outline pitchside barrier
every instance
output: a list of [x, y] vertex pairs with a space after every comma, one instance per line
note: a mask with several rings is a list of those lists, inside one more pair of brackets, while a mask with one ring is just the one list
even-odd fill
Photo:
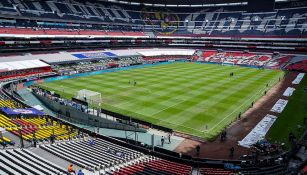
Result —
[[101, 112], [107, 115], [109, 115], [116, 118], [120, 120], [124, 120], [128, 122], [132, 122], [147, 126], [152, 128], [160, 130], [166, 132], [173, 132], [173, 130], [165, 127], [153, 124], [152, 123], [137, 119], [129, 116], [114, 112], [110, 111], [106, 109], [101, 108]]

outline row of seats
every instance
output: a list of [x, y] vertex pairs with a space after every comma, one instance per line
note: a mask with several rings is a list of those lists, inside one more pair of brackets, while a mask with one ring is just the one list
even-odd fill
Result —
[[15, 108], [18, 107], [14, 104], [15, 103], [10, 100], [0, 100], [0, 108], [6, 107], [11, 108]]
[[163, 61], [174, 60], [182, 60], [187, 58], [188, 57], [190, 56], [148, 56], [141, 58], [146, 61], [153, 62]]
[[0, 114], [0, 127], [5, 128], [7, 129], [5, 130], [12, 131], [17, 129], [17, 125], [15, 123], [11, 122], [10, 118], [7, 117], [2, 114]]
[[267, 167], [253, 168], [252, 167], [250, 168], [240, 170], [240, 173], [245, 175], [272, 175], [270, 174], [279, 175], [292, 174], [288, 172], [287, 165], [281, 164], [280, 165], [276, 165]]
[[116, 36], [144, 36], [146, 35], [142, 32], [118, 32], [106, 31], [86, 30], [68, 30], [62, 29], [64, 30], [50, 29], [42, 29], [22, 28], [0, 28], [0, 34], [16, 34], [35, 35], [97, 35]]
[[22, 149], [15, 149], [13, 150], [6, 150], [0, 151], [0, 174], [3, 175], [7, 174], [14, 175], [53, 175], [62, 174], [66, 173], [66, 170], [59, 166], [45, 159], [30, 151], [26, 149], [20, 150]]
[[300, 71], [307, 72], [307, 61], [305, 60], [306, 61], [302, 61], [291, 64], [287, 66], [286, 67], [287, 70], [294, 71]]
[[9, 145], [14, 145], [15, 143], [8, 138], [7, 137], [3, 137], [1, 138], [0, 139], [0, 145], [6, 146]]
[[135, 175], [133, 174], [142, 175], [147, 175], [151, 174], [160, 175], [188, 175], [192, 172], [192, 167], [187, 165], [182, 164], [161, 159], [152, 159], [154, 160], [149, 160], [140, 162], [136, 164], [122, 168], [114, 172], [113, 175]]
[[258, 55], [253, 53], [235, 52], [224, 52], [220, 53], [216, 51], [205, 51], [201, 54], [193, 57], [193, 60], [210, 62], [223, 63], [229, 63], [237, 65], [241, 65], [258, 66], [262, 66], [266, 64], [267, 62], [271, 60], [272, 56], [273, 55]]
[[225, 170], [220, 168], [200, 168], [200, 174], [203, 175], [229, 175], [234, 174], [233, 172], [229, 170]]
[[[32, 130], [27, 128], [23, 128], [21, 131], [25, 140], [32, 140], [34, 136], [33, 132], [34, 133], [35, 131], [35, 138], [42, 141], [50, 138], [50, 136], [54, 134], [56, 136], [55, 139], [58, 140], [66, 140], [75, 137], [77, 134], [77, 132], [71, 132], [59, 126], [48, 126], [44, 127], [40, 127], [40, 128], [36, 130]], [[17, 130], [11, 132], [16, 135], [20, 135], [19, 131], [15, 131]]]
[[[301, 8], [277, 9], [269, 13], [248, 13], [242, 12], [241, 5], [228, 10], [227, 7], [195, 8], [180, 8], [180, 11], [170, 11], [165, 8], [165, 13], [159, 8], [151, 7], [149, 12], [138, 6], [133, 6], [126, 4], [123, 6], [117, 4], [115, 8], [112, 4], [104, 5], [105, 2], [95, 3], [83, 1], [82, 2], [51, 0], [47, 3], [43, 1], [35, 2], [35, 6], [31, 1], [27, 3], [19, 0], [14, 0], [17, 5], [14, 9], [11, 3], [8, 3], [7, 8], [0, 8], [0, 13], [4, 14], [9, 14], [12, 16], [23, 16], [36, 21], [37, 18], [44, 19], [53, 19], [57, 21], [61, 20], [61, 24], [49, 22], [34, 22], [34, 24], [29, 23], [23, 24], [35, 27], [39, 26], [67, 28], [94, 27], [90, 25], [71, 24], [72, 20], [79, 21], [104, 22], [110, 25], [105, 25], [97, 24], [106, 30], [140, 30], [148, 32], [155, 32], [159, 35], [168, 34], [198, 36], [202, 35], [221, 36], [233, 36], [240, 35], [261, 36], [265, 35], [270, 36], [281, 36], [286, 35], [299, 37], [307, 35], [305, 22], [306, 20], [307, 8]], [[122, 35], [122, 33], [114, 33], [110, 32], [110, 35]], [[59, 34], [63, 34], [56, 31], [50, 31], [50, 33]], [[137, 33], [132, 33], [128, 35], [140, 35]], [[63, 24], [62, 21], [68, 21], [68, 24]], [[41, 35], [41, 30], [36, 33]]]
[[19, 119], [11, 119], [7, 117], [2, 114], [0, 114], [0, 127], [6, 128], [6, 130], [11, 132], [16, 135], [20, 135], [19, 129], [21, 129], [21, 132], [25, 140], [29, 140], [33, 139], [33, 134], [35, 131], [35, 138], [39, 140], [43, 140], [48, 138], [53, 134], [57, 135], [56, 136], [55, 140], [66, 140], [74, 137], [77, 135], [77, 131], [71, 132], [71, 128], [65, 125], [59, 125], [59, 124], [55, 122], [51, 123], [49, 122], [44, 118]]
[[77, 165], [81, 167], [92, 171], [102, 169], [113, 166], [118, 165], [127, 161], [135, 159], [141, 157], [143, 154], [139, 152], [123, 147], [101, 139], [97, 139], [93, 140], [85, 141], [87, 140], [78, 141], [74, 141], [63, 143], [59, 143], [48, 145], [40, 145], [40, 148], [49, 152], [59, 157]]

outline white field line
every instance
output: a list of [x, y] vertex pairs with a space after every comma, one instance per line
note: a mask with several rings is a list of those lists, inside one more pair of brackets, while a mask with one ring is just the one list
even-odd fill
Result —
[[[162, 119], [158, 119], [153, 117], [147, 116], [143, 114], [138, 112], [133, 112], [141, 115], [142, 115], [148, 118], [153, 118], [151, 119], [158, 120], [160, 122], [162, 122], [177, 126], [178, 126], [192, 130], [196, 131], [201, 132], [201, 130], [198, 130], [190, 127], [184, 126], [181, 124], [172, 123], [168, 121]], [[157, 124], [158, 126], [158, 123], [154, 123], [152, 124]]]
[[[244, 103], [243, 103], [237, 108], [228, 115], [221, 120], [221, 121], [216, 124], [211, 128], [209, 130], [203, 131], [205, 132], [209, 132], [219, 125], [220, 125], [220, 123], [224, 121], [226, 118], [230, 117], [233, 113], [238, 111], [242, 106], [246, 104], [246, 102], [247, 102], [252, 99], [256, 97], [258, 95], [264, 92], [266, 88], [265, 86], [264, 88], [259, 90], [255, 95], [251, 96], [252, 97], [244, 101]], [[272, 82], [271, 80], [270, 83]]]
[[[265, 86], [264, 88], [259, 91], [253, 96], [242, 103], [242, 105], [241, 105], [228, 115], [225, 117], [218, 123], [208, 130], [205, 131], [189, 127], [182, 125], [183, 124], [172, 123], [168, 121], [162, 119], [158, 119], [153, 117], [148, 116], [138, 112], [132, 112], [143, 116], [144, 116], [148, 118], [153, 118], [151, 119], [157, 120], [161, 122], [164, 122], [173, 125], [178, 126], [199, 132], [206, 132], [206, 133], [212, 130], [216, 127], [227, 118], [230, 116], [245, 104], [246, 101], [248, 101], [253, 98], [257, 96], [261, 90], [262, 92], [263, 93], [266, 88]], [[184, 101], [179, 102], [171, 106], [169, 106], [163, 109], [158, 111], [151, 115], [154, 115], [167, 109], [177, 105], [186, 101], [188, 100], [184, 100]], [[120, 105], [121, 107], [123, 104], [116, 106], [108, 104], [108, 105], [113, 107], [116, 108], [120, 109]], [[111, 97], [116, 95], [106, 95], [104, 96]], [[149, 89], [142, 87], [139, 89], [145, 89], [150, 91]], [[58, 91], [60, 91], [64, 89], [60, 87], [58, 88], [54, 88], [57, 89], [62, 89]], [[63, 88], [66, 89], [66, 87]], [[270, 83], [272, 82], [271, 80]], [[68, 93], [71, 94], [73, 93]], [[65, 93], [67, 93], [66, 91]]]
[[167, 106], [167, 107], [155, 112], [152, 114], [151, 115], [153, 116], [161, 112], [173, 107], [180, 104], [185, 102], [189, 100], [187, 99], [188, 100], [184, 100], [174, 104], [170, 106]]

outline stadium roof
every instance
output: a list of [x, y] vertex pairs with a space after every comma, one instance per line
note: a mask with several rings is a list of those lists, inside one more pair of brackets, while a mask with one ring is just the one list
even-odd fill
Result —
[[197, 7], [208, 6], [213, 6], [217, 4], [220, 4], [224, 6], [229, 5], [234, 5], [247, 4], [247, 1], [249, 0], [98, 0], [100, 1], [104, 1], [115, 2], [125, 4], [139, 5], [141, 4], [147, 6], [158, 6], [165, 7], [163, 6], [174, 7], [188, 7], [193, 6]]
[[[86, 0], [88, 1], [95, 2], [95, 1], [120, 3], [121, 4], [142, 5], [147, 6], [166, 7], [202, 7], [223, 6], [230, 6], [245, 5], [247, 4], [249, 0]], [[300, 1], [301, 0], [275, 0], [275, 2]], [[28, 1], [34, 2], [37, 1], [49, 1], [47, 0], [20, 0], [25, 2]], [[75, 0], [77, 1], [81, 1], [82, 3], [82, 0]]]
[[[92, 1], [105, 1], [118, 3], [125, 4], [140, 5], [151, 6], [170, 7], [198, 7], [225, 6], [229, 6], [246, 5], [248, 2], [248, 0], [89, 0]], [[295, 1], [297, 0], [275, 0], [275, 2], [280, 2]]]

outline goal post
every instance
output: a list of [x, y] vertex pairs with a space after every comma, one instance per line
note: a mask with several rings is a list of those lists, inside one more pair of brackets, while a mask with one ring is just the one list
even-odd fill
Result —
[[89, 106], [90, 105], [98, 106], [101, 102], [102, 104], [102, 100], [101, 93], [98, 92], [85, 89], [83, 89], [78, 91], [77, 90], [76, 96], [75, 98], [80, 100], [88, 102]]

